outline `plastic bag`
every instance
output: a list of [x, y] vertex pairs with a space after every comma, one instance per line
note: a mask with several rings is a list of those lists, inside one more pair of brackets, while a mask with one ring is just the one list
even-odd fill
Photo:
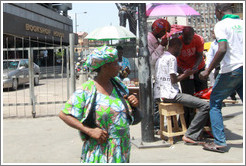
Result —
[[208, 87], [210, 88], [207, 88], [198, 92], [194, 94], [194, 96], [204, 99], [210, 99], [210, 96], [212, 91], [212, 87]]

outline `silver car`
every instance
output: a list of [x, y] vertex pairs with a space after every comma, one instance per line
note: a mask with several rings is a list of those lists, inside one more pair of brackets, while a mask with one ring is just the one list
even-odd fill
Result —
[[[19, 85], [22, 84], [29, 83], [29, 66], [28, 59], [9, 59], [7, 60], [3, 60], [3, 88], [12, 88], [13, 90], [17, 90]], [[34, 85], [39, 85], [40, 67], [34, 63]]]

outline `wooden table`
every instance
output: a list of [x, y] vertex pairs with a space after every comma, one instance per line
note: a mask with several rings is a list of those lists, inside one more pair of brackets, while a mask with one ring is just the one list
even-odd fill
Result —
[[132, 94], [133, 93], [137, 93], [138, 95], [139, 91], [139, 87], [126, 87], [129, 89], [129, 93]]
[[133, 94], [133, 93], [137, 94], [137, 98], [140, 99], [139, 96], [139, 87], [127, 87], [129, 90], [129, 94]]
[[[226, 103], [235, 104], [239, 102], [237, 100], [233, 100], [225, 99], [221, 102]], [[202, 99], [208, 102], [211, 100], [208, 99]]]

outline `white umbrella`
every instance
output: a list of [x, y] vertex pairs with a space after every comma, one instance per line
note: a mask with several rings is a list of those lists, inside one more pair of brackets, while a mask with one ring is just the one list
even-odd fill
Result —
[[86, 35], [85, 39], [94, 40], [114, 40], [125, 39], [136, 38], [136, 36], [131, 32], [124, 27], [120, 26], [107, 26], [99, 28], [98, 28], [93, 31], [87, 36]]

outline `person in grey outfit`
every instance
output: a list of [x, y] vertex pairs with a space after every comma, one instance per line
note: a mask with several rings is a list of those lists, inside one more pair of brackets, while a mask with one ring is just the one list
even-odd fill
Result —
[[199, 141], [199, 136], [200, 136], [207, 121], [209, 116], [209, 109], [210, 111], [209, 103], [197, 97], [193, 96], [189, 94], [180, 93], [179, 89], [178, 82], [194, 73], [194, 71], [187, 69], [182, 74], [178, 75], [177, 68], [177, 62], [176, 57], [180, 54], [182, 46], [181, 40], [177, 38], [172, 38], [169, 42], [168, 50], [164, 52], [164, 53], [157, 61], [155, 66], [156, 74], [155, 76], [156, 80], [154, 87], [154, 98], [166, 103], [179, 103], [186, 107], [194, 108], [199, 109], [195, 116], [182, 139], [186, 144], [201, 144], [206, 143]]

